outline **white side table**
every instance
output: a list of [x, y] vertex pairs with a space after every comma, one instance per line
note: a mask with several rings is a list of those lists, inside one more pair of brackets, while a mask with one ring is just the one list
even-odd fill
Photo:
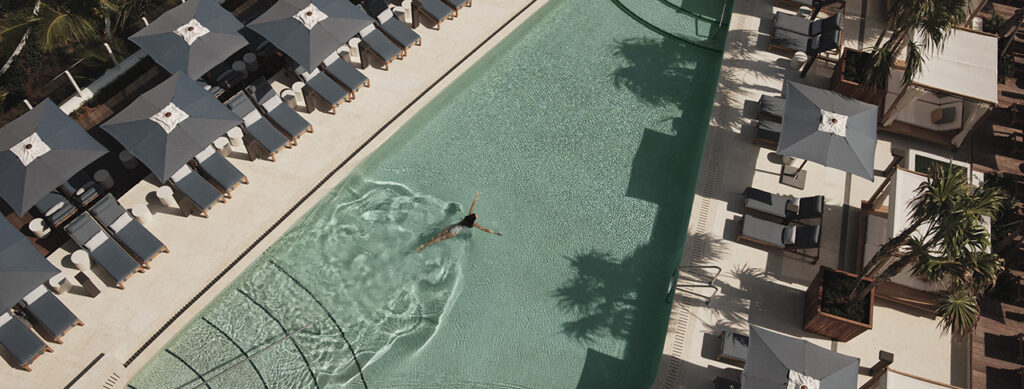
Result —
[[155, 192], [158, 199], [162, 205], [172, 208], [176, 208], [178, 205], [176, 201], [173, 196], [173, 190], [168, 186], [164, 185], [159, 187]]
[[130, 211], [132, 215], [139, 223], [144, 225], [150, 222], [153, 216], [151, 212], [146, 204], [137, 204], [132, 206]]
[[57, 294], [61, 294], [66, 292], [70, 290], [72, 286], [67, 277], [62, 274], [57, 274], [50, 278], [47, 283], [53, 291]]
[[255, 54], [250, 52], [243, 55], [242, 60], [244, 62], [246, 70], [250, 72], [255, 71], [260, 67], [257, 61], [257, 57]]
[[230, 155], [232, 151], [228, 146], [229, 144], [229, 139], [225, 136], [221, 136], [216, 139], [212, 142], [213, 146], [221, 155], [226, 156]]
[[138, 165], [138, 160], [130, 153], [126, 150], [124, 150], [119, 153], [119, 159], [122, 164], [125, 168], [130, 170], [136, 168]]
[[74, 266], [83, 272], [87, 272], [91, 267], [91, 263], [89, 255], [87, 251], [83, 250], [75, 250], [71, 255], [71, 261]]
[[247, 68], [245, 63], [241, 60], [238, 60], [232, 63], [232, 70], [242, 73], [243, 75], [247, 75]]
[[362, 65], [359, 48], [359, 44], [362, 39], [354, 37], [348, 41], [348, 45], [350, 49], [349, 57], [350, 63]]
[[108, 190], [112, 188], [114, 184], [114, 181], [111, 175], [108, 171], [104, 169], [100, 169], [95, 172], [93, 176], [94, 180], [103, 186], [103, 188]]
[[802, 51], [797, 51], [792, 57], [790, 65], [791, 69], [798, 70], [803, 66], [806, 61], [807, 61], [808, 57], [806, 53]]
[[46, 226], [42, 218], [35, 218], [29, 222], [29, 229], [37, 239], [43, 239], [47, 237], [51, 232], [50, 228]]
[[296, 92], [290, 88], [285, 88], [280, 92], [279, 96], [283, 102], [293, 109], [295, 109], [297, 105], [296, 102]]
[[240, 148], [244, 147], [243, 136], [243, 132], [241, 128], [236, 126], [227, 131], [226, 135], [232, 147]]
[[401, 6], [407, 18], [403, 21], [409, 26], [413, 26], [414, 22], [414, 16], [413, 9], [412, 0], [404, 0], [401, 2]]
[[312, 108], [306, 100], [303, 88], [306, 84], [301, 81], [297, 81], [290, 86], [290, 89], [295, 92], [295, 103], [297, 107], [301, 106], [306, 113], [312, 112]]

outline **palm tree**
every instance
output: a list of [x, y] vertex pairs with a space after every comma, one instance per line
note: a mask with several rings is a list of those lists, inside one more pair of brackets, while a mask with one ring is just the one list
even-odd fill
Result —
[[[861, 84], [874, 88], [884, 88], [889, 78], [890, 70], [895, 66], [901, 50], [906, 47], [905, 58], [906, 67], [902, 81], [904, 85], [909, 84], [923, 67], [923, 49], [940, 48], [955, 26], [963, 26], [968, 16], [965, 10], [966, 0], [892, 0], [888, 13], [886, 30], [891, 31], [888, 40], [882, 41], [887, 36], [884, 32], [878, 38], [869, 53], [870, 57], [869, 65], [865, 72], [865, 81]], [[924, 34], [924, 48], [915, 41], [914, 34]]]
[[[1002, 209], [1007, 199], [1000, 188], [985, 186], [976, 187], [970, 184], [966, 170], [950, 165], [930, 171], [928, 180], [916, 189], [909, 225], [901, 233], [887, 241], [871, 259], [859, 277], [855, 287], [843, 302], [847, 304], [863, 300], [871, 290], [910, 267], [914, 275], [924, 280], [940, 283], [943, 287], [939, 312], [945, 329], [958, 337], [966, 337], [973, 329], [978, 319], [977, 296], [994, 285], [998, 274], [1003, 270], [1003, 259], [990, 252], [991, 239], [987, 225]], [[865, 277], [876, 274], [871, 282], [862, 282]]]

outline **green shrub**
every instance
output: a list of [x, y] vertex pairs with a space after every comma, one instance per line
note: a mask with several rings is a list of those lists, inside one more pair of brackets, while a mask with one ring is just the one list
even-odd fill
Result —
[[[822, 312], [828, 313], [834, 315], [863, 323], [869, 323], [870, 303], [869, 297], [865, 297], [862, 301], [842, 305], [841, 301], [851, 294], [856, 284], [856, 278], [833, 272], [826, 272], [822, 280], [823, 292], [821, 307]], [[861, 284], [868, 284], [865, 280]]]

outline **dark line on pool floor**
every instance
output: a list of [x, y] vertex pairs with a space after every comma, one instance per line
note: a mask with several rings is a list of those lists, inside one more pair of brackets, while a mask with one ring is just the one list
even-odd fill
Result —
[[338, 165], [333, 169], [279, 218], [251, 244], [208, 283], [181, 308], [147, 340], [131, 356], [123, 365], [127, 367], [133, 363], [143, 351], [149, 347], [161, 334], [214, 285], [219, 281], [285, 220], [292, 214], [329, 180], [363, 150], [385, 130], [446, 78], [513, 22], [538, 1], [532, 0], [487, 37], [425, 89], [390, 119]]
[[[191, 371], [199, 378], [201, 384], [206, 381], [202, 374], [200, 373], [182, 358], [168, 349], [164, 349], [167, 353], [179, 361], [184, 365]], [[205, 385], [208, 389], [212, 389], [208, 382]]]
[[247, 359], [251, 366], [254, 370], [263, 384], [264, 388], [269, 389], [269, 387], [266, 382], [259, 370], [244, 348], [240, 345], [224, 331], [210, 321], [205, 317], [200, 318], [223, 336], [242, 353], [242, 356]]
[[[254, 298], [244, 291], [240, 289], [235, 289], [259, 308], [278, 325], [286, 337], [289, 332], [280, 320], [275, 317], [265, 306], [255, 300]], [[298, 342], [293, 337], [289, 337], [293, 344], [295, 346], [308, 370], [313, 380], [314, 386], [318, 389], [320, 388], [318, 384], [316, 375], [314, 373], [308, 360], [299, 346]]]

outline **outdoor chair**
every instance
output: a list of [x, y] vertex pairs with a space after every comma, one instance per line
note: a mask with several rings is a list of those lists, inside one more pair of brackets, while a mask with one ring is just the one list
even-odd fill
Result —
[[791, 31], [783, 30], [775, 30], [771, 37], [769, 49], [777, 49], [791, 55], [798, 51], [802, 51], [813, 57], [813, 53], [823, 53], [835, 50], [841, 46], [842, 30], [837, 28], [830, 28], [826, 25], [822, 33], [811, 37]]
[[762, 245], [785, 250], [812, 259], [812, 263], [816, 263], [819, 255], [810, 255], [797, 250], [812, 249], [819, 249], [821, 241], [821, 225], [808, 226], [804, 225], [796, 226], [789, 226], [762, 219], [748, 214], [744, 214], [742, 220], [741, 234], [737, 240], [745, 240]]
[[826, 30], [825, 26], [828, 25], [839, 29], [842, 18], [842, 13], [837, 13], [825, 18], [812, 21], [804, 17], [783, 12], [776, 12], [773, 22], [773, 27], [772, 34], [782, 30], [793, 32], [810, 37], [816, 36], [821, 34]]
[[745, 335], [739, 334], [729, 331], [724, 331], [719, 335], [720, 343], [719, 352], [716, 360], [742, 367], [744, 366], [748, 351], [749, 343], [749, 337]]
[[767, 120], [781, 123], [781, 119], [785, 109], [785, 98], [776, 96], [762, 95], [758, 102], [760, 109], [757, 118], [761, 120]]
[[170, 177], [169, 182], [172, 188], [179, 192], [198, 213], [205, 218], [209, 217], [208, 211], [218, 202], [226, 202], [224, 195], [203, 178], [188, 165], [184, 165]]
[[785, 222], [821, 218], [824, 210], [824, 196], [820, 195], [800, 198], [796, 198], [767, 192], [749, 186], [744, 192], [744, 212], [753, 211], [769, 216], [775, 217]]
[[266, 89], [262, 91], [254, 85], [247, 86], [244, 91], [256, 104], [261, 113], [271, 121], [280, 130], [289, 137], [293, 145], [297, 145], [297, 141], [300, 136], [306, 132], [313, 133], [312, 125], [298, 114], [294, 109], [285, 104], [269, 85], [264, 82]]
[[196, 155], [194, 159], [199, 171], [211, 180], [227, 198], [232, 198], [231, 192], [239, 185], [243, 183], [248, 184], [249, 182], [247, 177], [222, 155], [218, 153], [212, 146], [208, 146], [202, 151]]
[[113, 236], [145, 268], [149, 268], [149, 262], [161, 253], [169, 253], [167, 246], [157, 238], [146, 228], [133, 217], [128, 212], [110, 193], [103, 197], [89, 210], [100, 224], [110, 232]]
[[454, 19], [455, 10], [448, 6], [440, 0], [413, 0], [414, 5], [421, 15], [426, 17], [431, 20], [434, 24], [435, 29], [439, 30], [442, 22], [447, 19]]
[[245, 143], [250, 160], [254, 160], [257, 151], [262, 151], [272, 161], [276, 161], [276, 154], [285, 147], [291, 147], [291, 141], [278, 130], [270, 121], [263, 117], [249, 99], [243, 94], [239, 94], [224, 103], [237, 115], [243, 118], [242, 128], [246, 136]]
[[394, 17], [393, 13], [390, 8], [386, 8], [375, 17], [378, 22], [378, 29], [382, 32], [396, 44], [402, 48], [402, 56], [406, 55], [408, 49], [415, 45], [422, 45], [422, 37], [403, 22]]
[[63, 344], [61, 337], [75, 326], [84, 326], [83, 322], [73, 313], [53, 294], [40, 284], [36, 289], [30, 292], [21, 300], [20, 304], [25, 312], [48, 333], [56, 343]]
[[757, 130], [754, 144], [760, 144], [771, 149], [775, 149], [778, 145], [781, 134], [781, 123], [772, 121], [759, 120], [757, 126]]
[[41, 200], [32, 208], [37, 212], [52, 226], [56, 227], [61, 225], [72, 217], [76, 209], [74, 205], [56, 190], [45, 194]]
[[72, 240], [89, 253], [91, 259], [97, 263], [105, 272], [109, 274], [119, 288], [125, 289], [124, 282], [137, 272], [145, 272], [144, 268], [136, 261], [103, 230], [90, 214], [83, 213], [68, 224], [65, 230]]
[[349, 91], [349, 100], [354, 100], [356, 92], [363, 86], [369, 87], [370, 82], [366, 76], [348, 62], [343, 59], [336, 53], [332, 53], [323, 61], [323, 70], [333, 79]]
[[384, 64], [384, 70], [388, 70], [391, 62], [396, 58], [401, 59], [405, 50], [400, 47], [382, 32], [376, 28], [375, 24], [370, 24], [360, 31], [359, 35], [362, 41], [359, 46], [365, 49]]
[[67, 180], [61, 185], [60, 189], [66, 197], [72, 200], [78, 205], [82, 207], [87, 207], [93, 201], [99, 198], [100, 185], [96, 182], [86, 173], [80, 171]]
[[336, 114], [336, 107], [340, 105], [342, 101], [349, 101], [349, 92], [343, 88], [329, 76], [323, 73], [318, 69], [314, 69], [307, 71], [300, 66], [295, 66], [295, 72], [303, 81], [308, 86], [325, 102], [330, 106], [332, 114]]
[[6, 350], [16, 364], [25, 370], [31, 372], [29, 365], [45, 352], [53, 352], [52, 348], [44, 343], [42, 339], [32, 331], [30, 327], [17, 318], [8, 311], [0, 315], [0, 346]]

